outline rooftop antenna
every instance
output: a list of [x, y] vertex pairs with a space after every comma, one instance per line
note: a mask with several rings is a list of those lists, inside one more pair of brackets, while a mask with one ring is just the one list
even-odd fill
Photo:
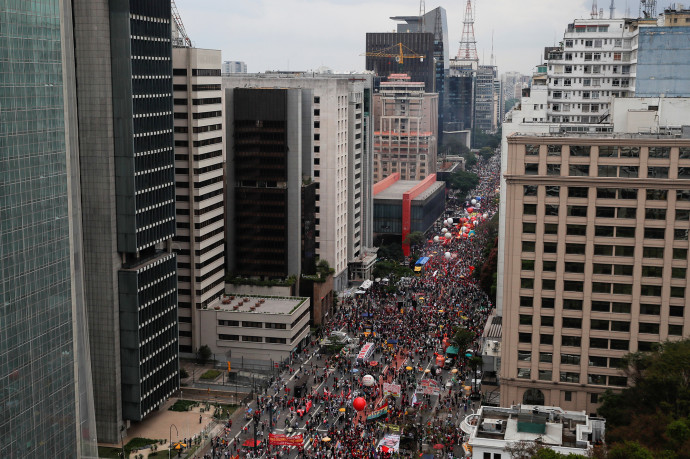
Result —
[[419, 9], [419, 32], [424, 32], [425, 18], [425, 0], [420, 0]]
[[492, 30], [491, 52], [490, 61], [490, 65], [493, 66], [494, 64], [494, 30]]
[[602, 19], [604, 18], [604, 10], [602, 7], [599, 12], [599, 18]]
[[174, 47], [192, 47], [192, 42], [187, 34], [180, 15], [174, 0], [171, 0], [171, 15], [175, 26], [173, 29], [172, 43]]
[[[590, 14], [591, 18], [591, 19], [595, 19], [598, 17], [598, 13], [597, 0], [593, 0], [592, 3], [592, 9]], [[643, 1], [645, 0], [640, 0]]]
[[459, 50], [457, 56], [458, 59], [474, 60], [478, 62], [478, 57], [474, 32], [474, 17], [473, 13], [472, 0], [467, 0], [465, 14], [463, 22], [463, 30]]
[[609, 10], [610, 12], [609, 19], [613, 19], [615, 14], [614, 15], [615, 9], [615, 0], [611, 0], [611, 2]]
[[656, 0], [640, 0], [639, 10], [638, 15], [639, 17], [650, 18], [655, 18], [657, 14], [656, 13]]
[[630, 17], [630, 10], [629, 5], [627, 0], [626, 0], [626, 4], [625, 17], [628, 18]]

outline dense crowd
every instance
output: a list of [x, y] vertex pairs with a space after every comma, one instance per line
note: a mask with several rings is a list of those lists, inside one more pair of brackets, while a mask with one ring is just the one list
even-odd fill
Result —
[[[447, 361], [445, 351], [458, 327], [468, 329], [476, 339], [469, 345], [475, 351], [479, 350], [478, 340], [494, 305], [478, 284], [474, 273], [484, 262], [484, 251], [490, 236], [487, 223], [497, 210], [500, 164], [498, 154], [487, 161], [479, 162], [475, 169], [480, 178], [479, 186], [468, 196], [451, 196], [450, 201], [458, 204], [448, 208], [453, 217], [465, 217], [472, 227], [472, 235], [463, 236], [462, 224], [447, 225], [442, 219], [426, 234], [427, 240], [419, 255], [430, 258], [420, 275], [397, 282], [396, 289], [380, 281], [364, 292], [345, 298], [340, 307], [322, 331], [324, 337], [339, 329], [360, 338], [358, 346], [366, 342], [374, 343], [373, 364], [356, 360], [357, 348], [327, 357], [324, 366], [295, 361], [296, 378], [306, 391], [298, 397], [291, 393], [285, 380], [276, 380], [266, 395], [258, 400], [260, 451], [273, 458], [288, 457], [288, 447], [267, 446], [270, 424], [287, 432], [304, 434], [304, 446], [299, 447], [300, 456], [306, 458], [334, 457], [339, 458], [385, 459], [391, 457], [413, 457], [403, 451], [392, 453], [376, 447], [382, 436], [391, 431], [402, 434], [413, 425], [417, 441], [430, 445], [450, 458], [464, 439], [457, 423], [474, 404], [465, 388], [465, 381], [474, 377], [462, 348], [459, 358]], [[229, 457], [252, 449], [241, 446], [251, 437], [250, 432], [239, 440], [244, 443], [226, 442], [221, 438], [214, 440], [213, 457]], [[439, 396], [423, 395], [417, 391], [420, 379], [434, 379], [440, 388]], [[401, 385], [400, 397], [384, 396], [381, 382], [394, 382]], [[368, 401], [363, 411], [357, 413], [352, 406], [352, 400], [360, 395]], [[367, 416], [387, 402], [388, 412], [374, 420], [367, 420]], [[368, 387], [363, 382], [364, 375], [372, 375], [378, 383]], [[318, 344], [314, 342], [307, 352], [319, 354]], [[276, 425], [281, 412], [289, 413], [280, 426]], [[445, 227], [452, 237], [446, 238], [440, 227]], [[474, 212], [467, 213], [467, 207], [474, 207]], [[470, 204], [473, 198], [480, 206]], [[310, 407], [321, 406], [319, 411]]]

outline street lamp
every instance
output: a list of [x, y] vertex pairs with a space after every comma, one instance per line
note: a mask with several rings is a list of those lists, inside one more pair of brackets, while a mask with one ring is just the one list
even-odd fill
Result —
[[179, 438], [179, 432], [177, 428], [174, 424], [172, 424], [170, 425], [169, 434], [169, 459], [170, 459], [171, 455], [172, 444], [171, 433], [173, 427], [175, 427], [176, 433], [176, 434]]

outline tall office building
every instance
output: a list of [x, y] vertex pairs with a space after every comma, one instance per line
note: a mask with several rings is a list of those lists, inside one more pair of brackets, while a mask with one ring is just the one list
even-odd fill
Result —
[[374, 181], [377, 182], [399, 171], [401, 180], [421, 180], [436, 172], [438, 121], [438, 94], [424, 92], [423, 82], [410, 81], [410, 76], [403, 74], [392, 74], [387, 81], [381, 83], [379, 92], [374, 97], [374, 125], [376, 130], [374, 134]]
[[303, 156], [311, 157], [312, 91], [307, 89], [233, 88], [225, 90], [228, 159], [227, 196], [227, 238], [228, 270], [238, 276], [265, 279], [286, 278], [290, 276], [300, 276], [302, 272], [302, 185], [304, 179], [310, 180], [311, 163], [307, 161], [307, 175], [303, 176]]
[[371, 193], [365, 189], [371, 181], [371, 133], [368, 109], [372, 92], [373, 80], [372, 75], [296, 74], [267, 73], [223, 76], [223, 88], [227, 91], [234, 87], [299, 88], [312, 91], [313, 96], [310, 102], [302, 104], [304, 110], [309, 110], [314, 118], [308, 126], [305, 122], [301, 127], [311, 136], [312, 142], [309, 153], [302, 157], [312, 168], [302, 167], [303, 174], [312, 169], [313, 181], [317, 183], [316, 202], [316, 253], [320, 259], [326, 260], [334, 270], [334, 290], [341, 290], [347, 287], [349, 254], [358, 258], [364, 247], [372, 247], [373, 237], [368, 218], [373, 212]]
[[83, 279], [83, 258], [75, 86], [72, 14], [70, 2], [55, 0], [38, 0], [33, 2], [14, 2], [4, 5], [0, 18], [0, 52], [3, 56], [0, 83], [0, 104], [3, 114], [0, 120], [0, 234], [0, 412], [0, 458], [42, 457], [97, 457]]
[[222, 107], [221, 102], [221, 52], [217, 50], [200, 49], [188, 47], [174, 47], [172, 51], [173, 75], [176, 208], [176, 234], [173, 240], [173, 251], [178, 255], [178, 293], [180, 352], [191, 356], [200, 346], [199, 310], [218, 300], [224, 289], [225, 266], [224, 175], [224, 152]]
[[499, 104], [499, 91], [496, 85], [497, 73], [497, 67], [492, 65], [479, 65], [476, 74], [475, 92], [474, 113], [474, 128], [483, 132], [492, 133], [496, 131], [498, 127], [499, 121], [497, 116], [500, 109]]
[[179, 387], [176, 254], [172, 251], [172, 238], [175, 233], [175, 176], [174, 172], [171, 18], [170, 0], [131, 2], [127, 0], [74, 0], [73, 9], [77, 71], [77, 93], [84, 244], [84, 270], [97, 424], [99, 441], [118, 443], [131, 421], [140, 421], [164, 403]]
[[[686, 293], [688, 286], [688, 221], [690, 217], [690, 141], [676, 132], [665, 134], [606, 133], [579, 135], [509, 135], [505, 191], [507, 231], [505, 241], [505, 273], [503, 281], [503, 336], [501, 370], [501, 406], [515, 403], [542, 404], [595, 412], [606, 388], [624, 388], [629, 382], [618, 366], [623, 356], [629, 352], [650, 350], [655, 343], [690, 336], [690, 316], [687, 312]], [[636, 131], [642, 126], [633, 106], [620, 111], [626, 119], [617, 124]], [[647, 121], [664, 116], [657, 106], [648, 105]], [[671, 110], [677, 102], [670, 98], [665, 108]]]
[[477, 61], [456, 59], [452, 59], [445, 84], [445, 98], [444, 107], [445, 111], [444, 124], [440, 126], [447, 132], [454, 131], [473, 130], [474, 126], [474, 112], [476, 80]]

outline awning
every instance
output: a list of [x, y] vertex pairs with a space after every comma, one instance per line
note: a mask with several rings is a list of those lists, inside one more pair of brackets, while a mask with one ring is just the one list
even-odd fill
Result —
[[449, 355], [458, 355], [459, 353], [459, 348], [455, 346], [449, 346], [446, 350], [446, 354]]

